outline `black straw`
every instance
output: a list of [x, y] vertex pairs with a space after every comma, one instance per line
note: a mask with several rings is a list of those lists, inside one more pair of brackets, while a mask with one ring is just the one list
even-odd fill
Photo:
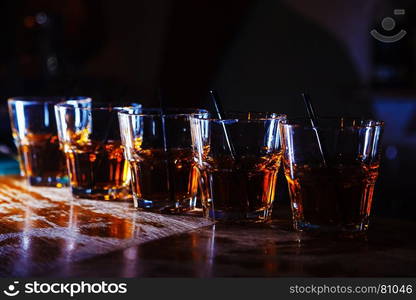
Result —
[[167, 186], [168, 188], [170, 201], [175, 202], [176, 202], [175, 191], [174, 182], [175, 184], [174, 177], [174, 172], [171, 160], [171, 153], [170, 142], [167, 134], [166, 127], [166, 119], [165, 117], [167, 113], [166, 108], [164, 102], [164, 98], [161, 90], [160, 88], [158, 92], [159, 96], [159, 100], [161, 112], [161, 117], [163, 137], [163, 142], [164, 152], [166, 153], [167, 157], [167, 169], [166, 167], [167, 175], [167, 180], [168, 178]]
[[[117, 116], [117, 112], [114, 108], [115, 104], [111, 103], [108, 103], [109, 120], [108, 121], [106, 128], [104, 132], [104, 135], [100, 143], [100, 145], [104, 151], [102, 155], [97, 163], [97, 167], [100, 167], [104, 159], [107, 155], [105, 148], [108, 143], [110, 139], [110, 134], [112, 135], [115, 129], [114, 126], [117, 126], [117, 121], [118, 123]], [[91, 103], [92, 107], [93, 103]], [[91, 114], [92, 116], [92, 112], [91, 110]]]
[[302, 97], [304, 101], [304, 103], [306, 107], [307, 113], [309, 117], [311, 124], [312, 127], [315, 133], [319, 149], [322, 159], [324, 166], [327, 166], [327, 162], [325, 156], [325, 152], [322, 146], [322, 140], [320, 137], [317, 126], [318, 124], [318, 119], [311, 101], [309, 95], [306, 93], [301, 93]]
[[[224, 112], [220, 98], [218, 94], [215, 90], [210, 90], [209, 93], [214, 105], [218, 119], [222, 120], [224, 115]], [[235, 159], [235, 151], [232, 143], [229, 137], [229, 135], [226, 127], [223, 121], [222, 123], [221, 121], [224, 133], [224, 134], [226, 141], [228, 147], [232, 158]]]

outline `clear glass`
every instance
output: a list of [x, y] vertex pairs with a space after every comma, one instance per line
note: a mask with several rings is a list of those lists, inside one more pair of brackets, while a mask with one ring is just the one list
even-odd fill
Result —
[[170, 213], [191, 211], [195, 209], [197, 204], [197, 195], [199, 175], [194, 163], [190, 126], [190, 118], [192, 114], [203, 114], [207, 115], [207, 111], [196, 109], [167, 109], [163, 112], [159, 109], [137, 109], [133, 108], [119, 112], [119, 118], [121, 133], [122, 143], [125, 148], [125, 153], [131, 169], [132, 189], [135, 207], [144, 210]]
[[[284, 147], [284, 154], [283, 158], [285, 173], [289, 189], [295, 229], [302, 231], [355, 233], [366, 231], [368, 227], [375, 183], [379, 172], [380, 156], [380, 141], [382, 133], [383, 123], [379, 121], [344, 118], [320, 118], [318, 128], [312, 128], [309, 119], [295, 119], [282, 121], [282, 135]], [[318, 142], [318, 136], [321, 144], [321, 152]]]
[[278, 171], [280, 165], [282, 150], [280, 140], [280, 123], [286, 116], [273, 113], [227, 113], [222, 119], [202, 118], [198, 116], [193, 117], [191, 121], [192, 135], [196, 162], [201, 175], [201, 185], [204, 191], [202, 201], [203, 209], [205, 217], [218, 221], [235, 222], [265, 222], [270, 220], [275, 193]]
[[18, 151], [18, 157], [21, 175], [28, 178], [29, 183], [34, 186], [39, 186], [62, 187], [67, 185], [68, 179], [64, 156], [59, 145], [54, 109], [54, 104], [67, 100], [89, 100], [85, 97], [74, 97], [70, 98], [60, 97], [16, 97], [8, 99], [8, 105], [11, 123], [13, 138]]
[[[129, 200], [130, 173], [128, 164], [124, 156], [117, 116], [118, 111], [122, 110], [122, 105], [105, 103], [79, 102], [65, 102], [55, 105], [55, 110], [58, 127], [59, 139], [65, 154], [72, 192], [75, 197], [80, 198], [103, 200]], [[139, 103], [134, 105], [140, 107]]]

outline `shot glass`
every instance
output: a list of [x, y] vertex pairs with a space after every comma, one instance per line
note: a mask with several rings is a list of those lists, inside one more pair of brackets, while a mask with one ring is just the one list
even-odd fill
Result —
[[128, 164], [124, 157], [123, 148], [121, 144], [120, 133], [117, 117], [117, 112], [121, 110], [123, 106], [116, 104], [85, 102], [64, 102], [55, 105], [55, 110], [58, 127], [59, 139], [65, 154], [72, 192], [76, 198], [81, 198], [101, 200], [129, 200], [129, 192], [130, 174]]
[[[16, 97], [8, 99], [8, 105], [11, 123], [12, 132], [15, 144], [18, 150], [18, 157], [21, 175], [28, 178], [29, 183], [34, 186], [62, 187], [67, 185], [68, 179], [64, 156], [59, 144], [54, 111], [54, 105], [59, 102], [66, 101], [65, 97]], [[85, 97], [75, 97], [71, 100], [89, 100]]]
[[281, 160], [282, 150], [280, 140], [280, 123], [286, 116], [273, 113], [229, 113], [219, 119], [194, 116], [191, 120], [192, 136], [194, 148], [195, 160], [201, 175], [201, 185], [205, 191], [202, 204], [205, 217], [218, 221], [233, 222], [265, 222], [271, 219], [272, 207], [275, 196], [277, 176]]
[[199, 175], [193, 159], [193, 152], [190, 128], [190, 117], [194, 114], [207, 115], [207, 111], [195, 109], [167, 109], [162, 112], [160, 109], [130, 109], [119, 112], [119, 118], [122, 143], [125, 149], [125, 155], [130, 165], [134, 206], [139, 209], [158, 212], [171, 213], [193, 211], [196, 206]]
[[379, 173], [380, 155], [380, 141], [382, 133], [383, 122], [379, 121], [344, 118], [321, 118], [317, 127], [312, 127], [309, 119], [289, 119], [282, 122], [282, 135], [284, 147], [283, 162], [291, 200], [294, 228], [300, 231], [329, 232], [351, 234], [365, 232], [368, 228], [369, 220], [373, 199], [374, 186]]

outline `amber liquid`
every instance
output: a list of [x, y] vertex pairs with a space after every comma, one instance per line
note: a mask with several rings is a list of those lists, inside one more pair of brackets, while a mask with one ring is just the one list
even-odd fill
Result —
[[203, 172], [206, 183], [208, 196], [203, 206], [211, 218], [221, 219], [233, 221], [235, 219], [261, 221], [267, 220], [271, 215], [273, 201], [275, 196], [277, 177], [281, 159], [281, 154], [277, 153], [261, 157], [257, 156], [243, 156], [234, 160], [231, 156], [223, 156], [214, 159], [209, 157], [205, 159], [206, 165]]
[[293, 216], [297, 229], [323, 229], [339, 231], [361, 231], [367, 229], [372, 203], [374, 187], [378, 174], [379, 165], [375, 164], [370, 166], [363, 164], [357, 164], [355, 165], [342, 165], [327, 167], [294, 166], [292, 174], [289, 165], [285, 169], [285, 173], [288, 183], [292, 204]]
[[[30, 178], [37, 178], [46, 180], [46, 178], [54, 179], [59, 178], [64, 178], [67, 174], [64, 155], [59, 146], [58, 136], [51, 134], [27, 134], [24, 140], [21, 140], [18, 150], [20, 158], [19, 157], [21, 168], [24, 171], [22, 173]], [[62, 186], [62, 184], [58, 182], [51, 182], [51, 185]]]
[[161, 149], [141, 149], [135, 151], [130, 162], [132, 178], [132, 188], [136, 206], [146, 208], [146, 203], [148, 203], [148, 208], [174, 210], [183, 210], [192, 209], [192, 202], [196, 195], [198, 186], [198, 174], [193, 157], [193, 153], [191, 149], [171, 149], [168, 151]]
[[75, 196], [96, 199], [113, 200], [125, 197], [126, 189], [129, 184], [129, 168], [127, 162], [124, 157], [123, 149], [119, 141], [108, 141], [104, 144], [100, 142], [89, 141], [64, 145], [72, 190]]

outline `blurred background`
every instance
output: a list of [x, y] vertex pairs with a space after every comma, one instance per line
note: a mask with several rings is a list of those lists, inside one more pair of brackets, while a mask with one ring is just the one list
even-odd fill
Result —
[[[284, 112], [292, 116], [304, 115], [300, 91], [309, 91], [320, 115], [344, 115], [379, 118], [385, 121], [383, 162], [375, 202], [375, 214], [416, 220], [416, 191], [414, 187], [416, 162], [416, 2], [411, 0], [403, 1], [372, 0], [360, 1], [330, 0], [230, 0], [226, 1], [208, 0], [191, 1], [155, 0], [116, 1], [106, 0], [8, 0], [0, 2], [0, 37], [2, 42], [0, 51], [0, 174], [18, 174], [18, 166], [14, 159], [14, 148], [11, 136], [6, 101], [10, 96], [85, 95], [103, 101], [138, 101], [147, 106], [158, 106], [157, 91], [161, 90], [169, 106], [210, 108], [207, 93], [208, 89], [216, 88], [222, 96], [225, 108], [231, 110]], [[375, 39], [370, 33], [373, 29], [386, 36], [395, 36], [404, 30], [406, 35], [396, 42], [388, 43]], [[286, 187], [281, 179], [277, 204], [288, 201]]]

